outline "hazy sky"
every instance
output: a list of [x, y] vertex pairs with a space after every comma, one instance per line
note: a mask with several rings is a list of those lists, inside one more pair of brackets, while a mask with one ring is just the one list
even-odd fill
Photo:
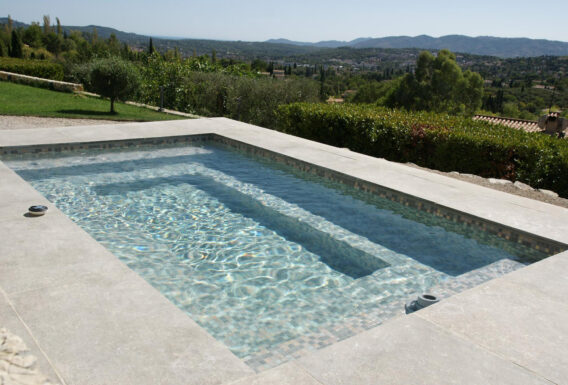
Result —
[[351, 40], [358, 37], [379, 37], [395, 35], [414, 35], [427, 34], [435, 37], [450, 34], [462, 34], [472, 36], [526, 37], [568, 41], [568, 29], [564, 23], [568, 14], [568, 1], [482, 0], [405, 0], [378, 1], [364, 0], [341, 1], [335, 0], [242, 0], [238, 1], [222, 0], [197, 1], [153, 0], [0, 0], [1, 16], [11, 15], [13, 19], [25, 22], [40, 21], [43, 15], [50, 15], [52, 20], [57, 16], [64, 25], [101, 25], [146, 35], [235, 40], [261, 41], [271, 38], [285, 38], [304, 41], [335, 40]]

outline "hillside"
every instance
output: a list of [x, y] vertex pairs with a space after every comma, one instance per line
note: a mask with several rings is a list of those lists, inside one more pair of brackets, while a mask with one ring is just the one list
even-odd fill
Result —
[[[227, 41], [196, 39], [162, 38], [153, 37], [154, 45], [159, 50], [173, 49], [177, 47], [183, 55], [188, 56], [194, 53], [199, 55], [211, 53], [214, 49], [219, 57], [250, 59], [256, 57], [273, 60], [277, 60], [292, 56], [308, 55], [318, 53], [322, 50], [346, 47], [357, 49], [369, 48], [384, 49], [421, 49], [438, 50], [446, 48], [459, 53], [499, 57], [504, 58], [550, 56], [568, 56], [568, 42], [522, 38], [502, 38], [485, 36], [479, 37], [471, 37], [460, 35], [450, 35], [437, 38], [425, 35], [415, 37], [403, 36], [394, 36], [379, 38], [360, 38], [350, 41], [342, 41], [332, 40], [313, 43], [293, 41], [285, 39], [273, 39], [263, 42]], [[91, 25], [87, 26], [62, 26], [65, 31], [77, 30], [89, 34], [96, 28], [99, 37], [106, 39], [113, 33], [121, 41], [133, 47], [140, 49], [147, 47], [150, 36], [126, 32], [107, 27]], [[14, 20], [16, 28], [27, 25]], [[7, 18], [0, 18], [0, 24], [7, 24]]]
[[[303, 54], [319, 50], [319, 47], [306, 46], [302, 46], [291, 44], [274, 44], [263, 42], [227, 41], [199, 39], [185, 39], [173, 38], [167, 39], [152, 36], [154, 47], [160, 51], [164, 51], [171, 49], [178, 48], [183, 56], [191, 56], [194, 52], [198, 55], [210, 54], [214, 49], [219, 57], [242, 59], [248, 59], [257, 57], [275, 60], [283, 58], [287, 56]], [[85, 34], [92, 34], [95, 29], [99, 38], [108, 39], [113, 33], [119, 41], [126, 43], [133, 48], [142, 49], [146, 49], [149, 42], [150, 36], [121, 31], [113, 28], [93, 25], [85, 26], [69, 26], [63, 25], [63, 30], [69, 33], [71, 31], [79, 31]], [[25, 27], [29, 25], [20, 22], [14, 21], [14, 26], [19, 27]], [[6, 24], [8, 20], [7, 18], [0, 18], [0, 24]]]

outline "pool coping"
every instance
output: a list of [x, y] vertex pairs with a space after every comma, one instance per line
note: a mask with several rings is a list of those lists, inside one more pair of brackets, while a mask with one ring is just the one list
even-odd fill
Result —
[[[455, 296], [436, 306], [390, 322], [268, 371], [256, 374], [230, 352], [74, 224], [55, 208], [39, 220], [22, 217], [23, 209], [33, 203], [47, 203], [45, 199], [17, 175], [0, 163], [0, 189], [0, 229], [5, 235], [0, 247], [0, 284], [10, 311], [0, 314], [0, 323], [7, 322], [24, 333], [52, 375], [62, 383], [75, 384], [118, 383], [178, 383], [183, 378], [185, 383], [307, 383], [370, 383], [390, 372], [387, 383], [403, 383], [421, 368], [420, 378], [434, 378], [443, 372], [451, 382], [464, 383], [490, 379], [514, 383], [556, 383], [568, 377], [567, 344], [561, 345], [568, 333], [562, 325], [568, 323], [568, 307], [563, 300], [568, 292], [568, 284], [562, 278], [561, 269], [568, 267], [568, 253], [562, 253]], [[568, 245], [568, 210], [380, 159], [374, 158], [224, 118], [206, 119], [0, 131], [0, 147], [83, 143], [213, 134], [372, 183], [495, 223]], [[99, 341], [99, 348], [87, 355], [93, 359], [104, 356], [110, 349], [126, 351], [111, 364], [97, 363], [100, 368], [93, 373], [83, 373], [90, 367], [76, 357], [84, 349], [85, 339]], [[415, 348], [396, 336], [409, 335], [409, 329], [416, 342], [425, 339], [440, 347], [423, 356], [425, 347]], [[392, 359], [397, 356], [406, 360], [417, 359], [419, 364], [410, 371], [394, 373]], [[469, 364], [473, 358], [484, 363], [485, 371], [457, 371], [446, 365]], [[532, 336], [531, 355], [514, 341], [527, 338], [527, 329], [538, 329], [541, 334]], [[504, 326], [507, 312], [520, 312], [518, 324]], [[538, 320], [550, 327], [546, 331], [534, 324], [530, 315], [546, 314], [548, 318]], [[436, 370], [427, 370], [434, 360], [454, 354], [455, 362], [435, 363]], [[125, 306], [131, 314], [143, 315], [144, 321], [136, 321], [123, 314]], [[92, 301], [107, 309], [107, 313], [94, 315]], [[147, 340], [150, 336], [165, 345], [161, 350]], [[28, 245], [23, 241], [30, 236], [43, 247]], [[53, 337], [58, 325], [65, 325], [61, 338]], [[377, 338], [389, 346], [368, 346]], [[45, 226], [52, 222], [58, 231], [47, 231]], [[526, 304], [517, 292], [534, 300]], [[350, 368], [344, 367], [345, 357], [351, 357]], [[123, 325], [137, 326], [126, 334]], [[459, 326], [453, 320], [462, 318], [469, 315]], [[160, 312], [148, 311], [148, 302]], [[130, 363], [138, 370], [124, 370]], [[69, 257], [69, 249], [81, 255]], [[50, 265], [41, 261], [48, 254]], [[125, 291], [115, 296], [117, 286]], [[487, 314], [480, 320], [476, 313]], [[117, 319], [126, 319], [119, 326]]]

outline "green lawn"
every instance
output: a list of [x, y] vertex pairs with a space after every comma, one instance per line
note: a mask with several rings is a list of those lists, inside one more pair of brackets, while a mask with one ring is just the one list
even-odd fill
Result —
[[65, 118], [77, 118], [111, 120], [146, 121], [185, 119], [180, 117], [120, 103], [115, 103], [116, 114], [110, 113], [110, 101], [76, 94], [60, 92], [2, 81], [0, 81], [0, 115], [15, 115]]

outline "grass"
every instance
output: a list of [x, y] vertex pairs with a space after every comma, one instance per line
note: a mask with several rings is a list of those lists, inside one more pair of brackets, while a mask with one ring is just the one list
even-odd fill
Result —
[[76, 94], [60, 92], [2, 81], [0, 81], [0, 115], [11, 115], [66, 118], [74, 118], [131, 121], [149, 121], [183, 119], [187, 118], [162, 113], [143, 108], [116, 102], [115, 107], [116, 113], [110, 113], [110, 101], [98, 98]]

